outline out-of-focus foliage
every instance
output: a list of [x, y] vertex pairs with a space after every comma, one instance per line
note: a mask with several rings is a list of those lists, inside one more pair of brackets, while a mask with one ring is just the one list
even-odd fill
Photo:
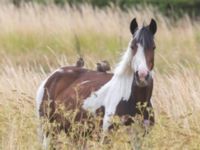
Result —
[[198, 0], [11, 0], [16, 6], [20, 7], [21, 3], [34, 2], [35, 2], [43, 4], [47, 4], [54, 3], [61, 6], [66, 5], [64, 4], [68, 3], [71, 5], [78, 5], [82, 3], [88, 3], [95, 7], [103, 7], [112, 5], [117, 6], [125, 10], [130, 7], [132, 7], [138, 5], [152, 5], [158, 7], [158, 9], [164, 13], [165, 14], [169, 16], [173, 15], [174, 17], [174, 14], [179, 15], [186, 13], [191, 14], [189, 15], [195, 16], [200, 15], [200, 1]]

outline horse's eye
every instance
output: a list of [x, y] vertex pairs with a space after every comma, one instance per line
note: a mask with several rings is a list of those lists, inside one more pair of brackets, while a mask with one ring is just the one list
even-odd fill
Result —
[[154, 51], [156, 48], [156, 46], [154, 46], [153, 49]]

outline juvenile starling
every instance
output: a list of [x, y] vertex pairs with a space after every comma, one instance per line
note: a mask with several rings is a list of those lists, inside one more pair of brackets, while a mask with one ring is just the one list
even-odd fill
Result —
[[83, 58], [80, 57], [77, 61], [76, 64], [77, 67], [83, 67], [84, 66], [84, 62]]
[[104, 61], [99, 62], [101, 63], [97, 63], [97, 71], [101, 72], [105, 72], [110, 70], [111, 68], [110, 67], [110, 63], [109, 65], [108, 61], [104, 60]]

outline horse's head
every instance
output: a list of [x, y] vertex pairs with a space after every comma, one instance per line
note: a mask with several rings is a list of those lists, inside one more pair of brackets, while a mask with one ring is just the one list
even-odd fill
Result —
[[138, 29], [138, 25], [135, 18], [131, 21], [130, 28], [130, 30], [133, 36], [133, 39], [130, 46], [132, 51], [133, 57], [131, 64], [133, 71], [134, 69], [134, 74], [137, 86], [147, 86], [149, 82], [152, 78], [152, 72], [154, 65], [154, 53], [155, 47], [154, 36], [156, 32], [157, 28], [156, 22], [153, 18], [148, 26], [144, 26]]

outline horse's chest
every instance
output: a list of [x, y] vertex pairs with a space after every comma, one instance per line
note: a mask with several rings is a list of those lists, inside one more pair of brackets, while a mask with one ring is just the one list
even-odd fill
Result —
[[130, 100], [128, 101], [123, 101], [121, 100], [117, 106], [116, 109], [116, 115], [121, 116], [125, 115], [129, 115], [133, 116], [135, 113], [135, 106], [134, 102]]
[[138, 110], [137, 107], [138, 103], [142, 103], [146, 102], [150, 99], [149, 90], [147, 87], [143, 88], [139, 88], [134, 86], [131, 88], [133, 89], [131, 93], [130, 97], [128, 101], [126, 100], [121, 100], [117, 106], [116, 109], [116, 115], [122, 116], [125, 115], [129, 115], [134, 116], [137, 112], [138, 114]]

